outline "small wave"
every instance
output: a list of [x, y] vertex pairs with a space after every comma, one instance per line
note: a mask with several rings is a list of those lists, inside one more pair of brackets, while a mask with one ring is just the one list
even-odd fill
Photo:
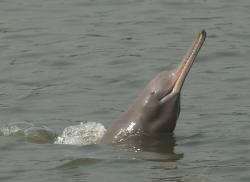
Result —
[[90, 122], [82, 123], [82, 122], [78, 125], [70, 126], [65, 128], [61, 136], [58, 136], [55, 142], [55, 144], [63, 144], [78, 145], [82, 145], [97, 144], [103, 136], [106, 131], [105, 127], [102, 124], [94, 122]]
[[15, 136], [22, 137], [28, 141], [30, 142], [37, 143], [53, 143], [57, 135], [54, 130], [51, 129], [44, 125], [30, 123], [28, 122], [15, 122], [11, 123], [6, 126], [0, 128], [0, 135], [5, 136]]
[[26, 122], [15, 122], [11, 123], [6, 126], [0, 128], [0, 135], [5, 136], [9, 136], [24, 135], [24, 131], [29, 128], [34, 126], [33, 125], [33, 124]]

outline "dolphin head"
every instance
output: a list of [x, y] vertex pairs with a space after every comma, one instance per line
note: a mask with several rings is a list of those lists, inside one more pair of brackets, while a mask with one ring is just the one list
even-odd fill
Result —
[[160, 133], [169, 133], [173, 131], [175, 127], [179, 114], [180, 110], [180, 92], [174, 92], [173, 89], [175, 85], [176, 81], [176, 77], [175, 72], [164, 71], [160, 73], [152, 80], [150, 82], [144, 90], [142, 95], [138, 97], [141, 101], [140, 114], [140, 121], [139, 125], [141, 130], [145, 133], [149, 134]]
[[205, 39], [206, 35], [205, 31], [201, 31], [197, 37], [190, 50], [185, 55], [177, 69], [172, 71], [163, 71], [158, 74], [155, 78], [151, 80], [144, 90], [142, 94], [138, 98], [138, 100], [141, 105], [140, 110], [140, 123], [138, 123], [144, 132], [149, 134], [160, 133], [171, 133], [175, 128], [176, 124], [180, 111], [180, 97], [181, 89], [191, 67]]
[[125, 113], [115, 122], [112, 125], [101, 140], [101, 143], [115, 143], [123, 141], [130, 136], [136, 135], [147, 135], [151, 136], [156, 134], [171, 133], [174, 131], [176, 124], [180, 111], [180, 95], [181, 89], [191, 67], [201, 47], [205, 40], [206, 36], [205, 31], [201, 31], [198, 35], [194, 42], [192, 46], [187, 52], [177, 69], [172, 71], [162, 71], [153, 79], [149, 83], [140, 95], [139, 95], [130, 109]]

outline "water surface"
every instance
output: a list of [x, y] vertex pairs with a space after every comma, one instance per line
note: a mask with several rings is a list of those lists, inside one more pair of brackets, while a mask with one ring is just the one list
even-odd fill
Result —
[[250, 131], [250, 73], [250, 51], [250, 22], [249, 0], [232, 1], [224, 0], [215, 1], [181, 0], [154, 1], [146, 0], [132, 0], [128, 1], [114, 0], [45, 0], [41, 1], [35, 0], [0, 0], [0, 127], [13, 122], [41, 123], [54, 130], [59, 134], [68, 126], [76, 125], [83, 121], [97, 121], [108, 127], [120, 114], [126, 110], [136, 96], [149, 80], [162, 70], [175, 68], [198, 32], [202, 29], [206, 29], [208, 37], [184, 85], [182, 92], [182, 109], [174, 137], [162, 148], [158, 146], [146, 146], [147, 150], [134, 150], [103, 145], [57, 145], [50, 143], [41, 144], [30, 142], [19, 136], [0, 136], [0, 180], [13, 182], [44, 181], [134, 181], [142, 182], [149, 181], [249, 181], [250, 159]]

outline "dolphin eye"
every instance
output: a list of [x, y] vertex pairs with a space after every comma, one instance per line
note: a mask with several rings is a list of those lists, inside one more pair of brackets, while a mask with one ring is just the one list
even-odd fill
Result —
[[156, 91], [154, 90], [150, 92], [151, 95], [155, 95], [156, 93]]

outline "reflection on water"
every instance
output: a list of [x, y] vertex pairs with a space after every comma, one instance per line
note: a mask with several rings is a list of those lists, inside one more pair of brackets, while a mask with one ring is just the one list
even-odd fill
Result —
[[129, 138], [126, 142], [117, 144], [116, 146], [121, 147], [127, 150], [132, 152], [136, 152], [137, 159], [152, 161], [164, 162], [171, 161], [175, 161], [181, 159], [183, 156], [183, 154], [179, 154], [175, 153], [174, 149], [176, 145], [176, 143], [174, 135], [170, 134], [171, 135], [167, 135], [147, 136], [133, 136]]
[[90, 158], [81, 158], [79, 159], [75, 159], [65, 163], [57, 168], [68, 169], [72, 169], [76, 168], [80, 166], [85, 167], [90, 165], [94, 165], [95, 164], [104, 161], [100, 159]]
[[135, 148], [137, 148], [143, 151], [146, 151], [160, 153], [174, 153], [174, 148], [176, 145], [176, 141], [174, 135], [170, 134], [165, 134], [167, 135], [162, 135], [152, 136], [154, 137], [149, 136], [135, 137], [133, 140], [133, 142], [129, 142], [130, 144], [128, 145], [132, 145]]

